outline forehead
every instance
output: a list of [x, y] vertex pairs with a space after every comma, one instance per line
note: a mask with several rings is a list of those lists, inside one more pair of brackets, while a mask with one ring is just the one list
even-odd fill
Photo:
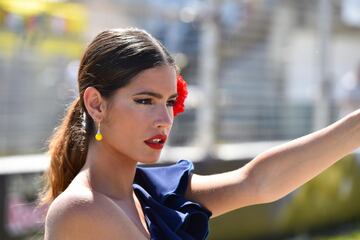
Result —
[[142, 90], [165, 91], [172, 91], [172, 95], [176, 90], [176, 72], [174, 67], [165, 65], [167, 66], [161, 66], [148, 69], [141, 72], [133, 78], [127, 86], [128, 89], [135, 90]]

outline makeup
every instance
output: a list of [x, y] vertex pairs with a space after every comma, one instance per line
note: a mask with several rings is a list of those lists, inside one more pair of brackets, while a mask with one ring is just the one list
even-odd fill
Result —
[[145, 143], [145, 144], [154, 149], [159, 150], [163, 148], [167, 138], [167, 136], [162, 134], [158, 134], [144, 141]]

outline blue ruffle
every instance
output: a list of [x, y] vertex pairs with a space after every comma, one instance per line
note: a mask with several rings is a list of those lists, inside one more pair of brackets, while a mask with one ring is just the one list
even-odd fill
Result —
[[205, 240], [209, 232], [208, 223], [212, 213], [207, 209], [198, 203], [187, 200], [184, 196], [188, 185], [189, 175], [194, 168], [193, 163], [187, 160], [180, 160], [175, 164], [159, 167], [144, 167], [138, 166], [136, 172], [133, 187], [134, 191], [140, 202], [145, 216], [146, 221], [152, 240]]

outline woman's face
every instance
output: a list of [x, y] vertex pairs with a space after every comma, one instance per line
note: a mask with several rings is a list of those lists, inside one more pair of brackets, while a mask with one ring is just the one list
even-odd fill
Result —
[[101, 130], [104, 137], [102, 141], [112, 147], [119, 153], [125, 157], [139, 162], [150, 163], [157, 161], [159, 158], [161, 150], [169, 136], [173, 121], [173, 106], [176, 100], [177, 95], [176, 72], [173, 66], [161, 66], [145, 70], [134, 77], [127, 86], [117, 90], [111, 99], [111, 103], [105, 119], [101, 122]]

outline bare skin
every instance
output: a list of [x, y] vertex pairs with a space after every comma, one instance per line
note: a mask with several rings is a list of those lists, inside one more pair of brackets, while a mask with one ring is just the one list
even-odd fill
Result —
[[[111, 101], [103, 99], [97, 90], [91, 87], [85, 90], [84, 97], [84, 102], [89, 113], [96, 122], [101, 122], [101, 130], [104, 137], [101, 142], [91, 141], [88, 151], [86, 162], [80, 173], [76, 177], [71, 184], [51, 205], [47, 215], [45, 227], [45, 239], [149, 239], [149, 234], [141, 207], [134, 193], [132, 186], [137, 163], [153, 163], [158, 160], [161, 152], [146, 145], [144, 141], [158, 134], [169, 135], [173, 121], [173, 113], [172, 106], [176, 98], [176, 70], [170, 66], [164, 66], [143, 71], [127, 86], [118, 90]], [[156, 93], [156, 96], [138, 93], [149, 92]]]
[[[172, 109], [167, 105], [176, 91], [174, 70], [170, 68], [160, 68], [145, 72], [130, 84], [124, 91], [120, 90], [111, 109], [106, 107], [106, 103], [96, 91], [90, 88], [84, 97], [85, 102], [89, 112], [95, 121], [101, 121], [104, 141], [94, 142], [90, 145], [86, 164], [67, 189], [52, 203], [47, 215], [45, 239], [149, 239], [150, 236], [140, 204], [133, 191], [132, 186], [137, 162], [155, 163], [161, 153], [143, 145], [143, 140], [159, 132], [169, 135], [173, 120]], [[212, 212], [214, 217], [245, 206], [276, 201], [316, 176], [340, 159], [355, 150], [360, 144], [360, 111], [356, 111], [331, 125], [325, 128], [264, 152], [243, 167], [233, 171], [205, 176], [192, 174], [185, 197], [201, 204]], [[133, 94], [144, 89], [158, 92], [163, 98], [151, 97], [151, 104], [133, 105]]]
[[236, 170], [215, 175], [203, 176], [193, 174], [186, 195], [190, 199], [200, 202], [206, 207], [212, 211], [214, 217], [221, 215], [230, 211], [250, 205], [266, 203], [275, 201], [283, 197], [310, 180], [315, 177], [342, 158], [357, 149], [360, 145], [360, 110], [354, 112], [325, 128], [266, 151], [258, 156], [246, 165]]

